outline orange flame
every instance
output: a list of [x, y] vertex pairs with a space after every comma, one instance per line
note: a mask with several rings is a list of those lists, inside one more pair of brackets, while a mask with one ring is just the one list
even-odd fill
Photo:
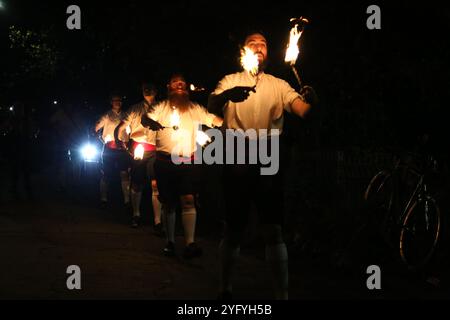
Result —
[[240, 57], [241, 66], [247, 71], [254, 76], [258, 74], [259, 67], [259, 63], [257, 55], [249, 48], [248, 47], [244, 47], [244, 48], [241, 52], [241, 59]]
[[204, 90], [206, 89], [202, 87], [198, 87], [193, 84], [190, 84], [190, 90], [194, 92], [206, 91]]
[[295, 64], [299, 54], [299, 51], [298, 42], [302, 34], [302, 31], [298, 31], [298, 24], [294, 24], [296, 25], [290, 30], [290, 38], [289, 43], [286, 50], [285, 61], [293, 65]]
[[173, 106], [173, 111], [170, 117], [170, 127], [174, 128], [175, 130], [178, 129], [178, 128], [180, 124], [180, 116], [177, 109], [174, 107]]

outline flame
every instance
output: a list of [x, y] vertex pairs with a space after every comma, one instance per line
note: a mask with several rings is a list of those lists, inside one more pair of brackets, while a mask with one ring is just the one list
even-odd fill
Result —
[[294, 24], [296, 25], [290, 30], [290, 38], [289, 43], [287, 47], [285, 58], [285, 62], [292, 64], [290, 65], [294, 65], [298, 57], [299, 53], [298, 42], [302, 34], [302, 31], [298, 31], [298, 24]]
[[198, 130], [196, 136], [196, 141], [199, 145], [203, 147], [206, 143], [211, 141], [210, 137], [204, 132], [200, 130]]
[[197, 87], [193, 84], [190, 84], [190, 90], [194, 92], [206, 91], [205, 90], [205, 88], [201, 87]]
[[111, 135], [109, 133], [104, 139], [105, 144], [109, 142], [113, 141], [113, 139]]
[[240, 61], [243, 68], [247, 71], [254, 76], [258, 74], [259, 63], [257, 55], [249, 48], [244, 46], [244, 50], [241, 50], [241, 56]]
[[129, 135], [130, 135], [131, 131], [131, 127], [128, 125], [125, 130], [126, 130], [126, 134]]
[[142, 160], [144, 155], [144, 149], [143, 145], [139, 144], [138, 144], [134, 151], [134, 159], [137, 160]]
[[173, 106], [173, 111], [170, 117], [170, 127], [174, 128], [175, 130], [178, 129], [178, 128], [180, 124], [180, 116], [177, 109], [174, 107]]

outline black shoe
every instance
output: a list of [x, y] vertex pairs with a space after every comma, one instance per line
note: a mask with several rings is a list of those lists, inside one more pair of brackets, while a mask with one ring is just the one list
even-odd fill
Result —
[[223, 291], [218, 295], [217, 300], [232, 300], [232, 293], [229, 291]]
[[201, 248], [196, 245], [198, 244], [194, 243], [192, 243], [187, 246], [186, 246], [184, 250], [183, 257], [186, 259], [191, 259], [196, 257], [200, 257], [202, 254], [203, 253]]
[[131, 227], [133, 228], [137, 228], [139, 226], [140, 218], [135, 216], [135, 217], [132, 218]]
[[164, 249], [163, 250], [163, 254], [167, 256], [175, 256], [175, 244], [172, 242], [167, 242], [167, 243]]
[[163, 236], [164, 238], [164, 232], [163, 227], [161, 223], [154, 225], [153, 229], [153, 233], [157, 236], [162, 238]]

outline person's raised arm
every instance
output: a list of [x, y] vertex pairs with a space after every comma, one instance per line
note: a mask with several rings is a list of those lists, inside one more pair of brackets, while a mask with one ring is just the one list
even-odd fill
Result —
[[301, 117], [302, 118], [306, 118], [310, 112], [313, 107], [318, 104], [318, 98], [313, 88], [309, 86], [305, 86], [301, 89], [300, 93], [302, 97], [303, 98], [298, 98], [293, 101], [291, 105], [291, 109], [293, 113]]

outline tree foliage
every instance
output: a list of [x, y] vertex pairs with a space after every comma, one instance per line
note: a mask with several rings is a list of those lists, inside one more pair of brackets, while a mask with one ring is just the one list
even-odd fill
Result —
[[35, 31], [23, 29], [13, 25], [9, 29], [9, 49], [13, 51], [14, 62], [10, 65], [13, 69], [10, 74], [10, 85], [13, 86], [33, 81], [39, 81], [52, 79], [56, 72], [58, 60], [58, 53], [56, 49], [51, 43], [48, 31], [35, 32]]

